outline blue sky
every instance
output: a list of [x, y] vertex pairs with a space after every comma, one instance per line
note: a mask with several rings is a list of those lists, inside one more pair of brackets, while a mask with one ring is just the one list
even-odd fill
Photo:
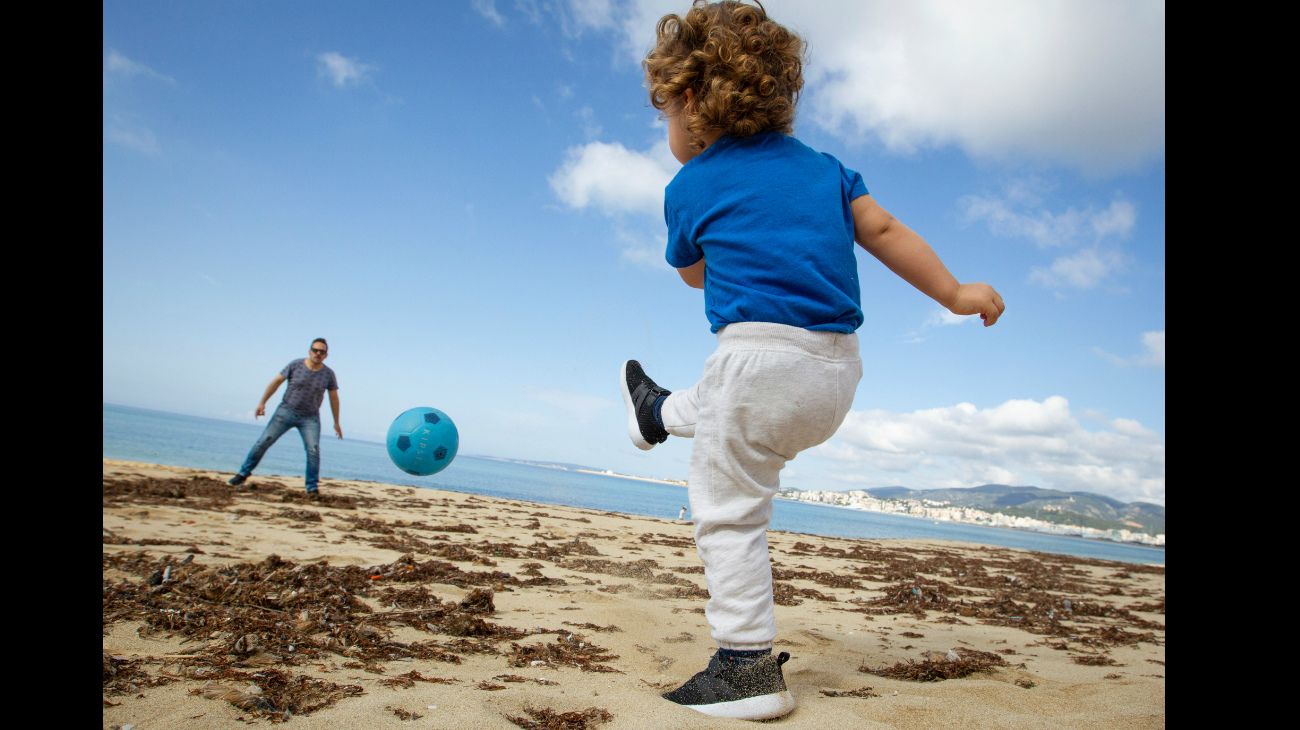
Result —
[[[103, 4], [103, 389], [106, 402], [248, 421], [267, 380], [318, 336], [329, 338], [347, 437], [381, 441], [391, 418], [412, 405], [433, 405], [450, 414], [460, 428], [462, 453], [580, 463], [650, 476], [685, 478], [691, 442], [677, 439], [644, 454], [628, 443], [616, 376], [621, 360], [635, 357], [666, 388], [689, 387], [713, 347], [700, 292], [684, 286], [663, 259], [662, 189], [676, 170], [657, 113], [648, 105], [639, 66], [659, 16], [685, 3], [570, 1], [180, 3], [134, 1]], [[960, 281], [988, 281], [1006, 298], [1007, 313], [993, 329], [948, 315], [861, 250], [863, 377], [850, 418], [830, 442], [801, 455], [782, 472], [785, 487], [832, 489], [893, 485], [926, 488], [1002, 483], [1089, 491], [1164, 504], [1165, 310], [1164, 3], [860, 2], [802, 4], [772, 0], [767, 10], [810, 43], [796, 136], [861, 172], [875, 199], [927, 239]]]

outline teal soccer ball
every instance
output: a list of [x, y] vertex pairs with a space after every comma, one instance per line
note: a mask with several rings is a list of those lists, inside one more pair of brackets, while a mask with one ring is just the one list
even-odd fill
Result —
[[410, 474], [420, 476], [432, 475], [446, 468], [452, 461], [457, 453], [459, 440], [457, 427], [443, 411], [429, 407], [416, 407], [403, 412], [394, 420], [387, 433], [387, 448], [390, 458], [397, 467]]

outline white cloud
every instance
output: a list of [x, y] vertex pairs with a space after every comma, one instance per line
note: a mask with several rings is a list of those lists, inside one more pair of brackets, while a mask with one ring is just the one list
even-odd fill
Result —
[[535, 25], [540, 25], [543, 19], [543, 9], [538, 0], [515, 0], [515, 6], [518, 11], [528, 18], [531, 23]]
[[589, 106], [583, 106], [575, 112], [582, 125], [584, 135], [587, 139], [591, 140], [599, 137], [603, 130], [602, 127], [596, 119], [594, 110]]
[[937, 307], [931, 314], [925, 323], [925, 327], [954, 326], [959, 326], [965, 324], [978, 322], [982, 321], [977, 316], [971, 315], [957, 315], [941, 307]]
[[170, 83], [174, 83], [174, 79], [153, 69], [148, 66], [130, 59], [115, 50], [111, 49], [104, 61], [104, 71], [110, 74], [127, 77], [146, 76]]
[[[916, 0], [904, 3], [881, 0], [821, 0], [815, 3], [771, 0], [764, 3], [773, 18], [801, 34], [809, 45], [800, 123], [812, 123], [851, 143], [870, 136], [899, 154], [927, 147], [956, 145], [975, 158], [1048, 161], [1100, 176], [1131, 169], [1164, 154], [1164, 3], [1153, 0], [1026, 2], [1022, 0]], [[638, 64], [653, 43], [655, 24], [665, 12], [685, 12], [688, 2], [664, 0], [637, 0], [619, 11], [618, 40], [623, 57]], [[596, 28], [614, 25], [598, 13], [582, 14], [574, 1], [572, 15]]]
[[1089, 246], [1070, 254], [1060, 255], [1049, 265], [1036, 267], [1030, 272], [1029, 281], [1051, 288], [1091, 289], [1124, 268], [1130, 258], [1117, 248], [1119, 243], [1132, 235], [1137, 223], [1137, 207], [1126, 199], [1117, 199], [1101, 210], [1091, 206], [1054, 211], [1047, 208], [1040, 195], [1040, 189], [1047, 186], [1039, 179], [1012, 180], [999, 195], [969, 195], [960, 199], [959, 206], [963, 220], [968, 224], [982, 222], [994, 236], [1028, 239], [1041, 249]]
[[1139, 358], [1139, 364], [1163, 368], [1165, 364], [1165, 331], [1143, 332], [1143, 344], [1146, 352]]
[[119, 119], [114, 119], [105, 131], [105, 139], [118, 146], [151, 156], [159, 156], [162, 152], [161, 147], [152, 131], [144, 127]]
[[1137, 355], [1126, 357], [1113, 354], [1097, 347], [1093, 348], [1094, 353], [1116, 366], [1125, 367], [1131, 366], [1165, 368], [1165, 330], [1145, 332], [1142, 335], [1143, 352]]
[[1108, 430], [1089, 431], [1072, 415], [1067, 399], [1053, 395], [1041, 401], [1015, 399], [985, 410], [968, 403], [904, 413], [875, 410], [852, 411], [834, 438], [810, 453], [845, 465], [833, 477], [846, 483], [882, 486], [900, 484], [917, 489], [997, 483], [1094, 492], [1126, 501], [1164, 502], [1164, 440], [1132, 419], [1111, 419]]
[[1029, 191], [1033, 186], [1023, 181], [1012, 181], [1001, 196], [965, 196], [958, 203], [966, 223], [985, 222], [992, 233], [999, 236], [1028, 239], [1041, 248], [1061, 247], [1109, 239], [1119, 239], [1129, 236], [1137, 223], [1137, 208], [1127, 200], [1115, 200], [1105, 209], [1097, 210], [1090, 206], [1082, 210], [1071, 207], [1061, 212], [1048, 211], [1037, 196]]
[[331, 51], [323, 53], [317, 55], [318, 73], [330, 79], [336, 88], [346, 88], [350, 86], [356, 86], [367, 79], [373, 67], [362, 63], [356, 59], [347, 57], [339, 53]]
[[1062, 288], [1089, 289], [1096, 286], [1116, 271], [1121, 270], [1127, 263], [1127, 257], [1120, 252], [1093, 247], [1055, 260], [1047, 268], [1035, 267], [1030, 274], [1029, 281], [1051, 288], [1058, 289]]
[[674, 175], [678, 166], [664, 141], [643, 152], [630, 150], [618, 143], [593, 142], [569, 149], [561, 166], [549, 179], [550, 187], [565, 205], [579, 210], [593, 207], [608, 215], [636, 213], [662, 217], [664, 188]]
[[569, 9], [578, 28], [602, 29], [614, 27], [614, 20], [615, 10], [613, 0], [569, 0]]
[[977, 315], [956, 315], [941, 306], [937, 306], [916, 330], [907, 333], [903, 338], [903, 342], [907, 344], [918, 344], [927, 341], [926, 331], [936, 328], [952, 326], [958, 326], [969, 323], [982, 322]]
[[499, 28], [505, 26], [505, 19], [496, 8], [494, 0], [472, 0], [472, 7], [476, 12]]
[[621, 247], [621, 260], [652, 270], [671, 270], [665, 259], [666, 225], [660, 224], [656, 229], [648, 225], [643, 228], [634, 230], [621, 226], [616, 227], [615, 238]]

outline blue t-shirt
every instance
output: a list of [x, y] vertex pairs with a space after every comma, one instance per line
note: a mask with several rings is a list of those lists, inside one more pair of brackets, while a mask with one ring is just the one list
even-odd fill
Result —
[[807, 329], [851, 333], [862, 324], [851, 200], [868, 193], [861, 177], [830, 155], [817, 152], [782, 132], [769, 132], [745, 138], [723, 136], [682, 167], [665, 190], [665, 216], [668, 229], [667, 262], [676, 268], [688, 267], [706, 258], [704, 291], [706, 312], [713, 333], [735, 322], [773, 322]]

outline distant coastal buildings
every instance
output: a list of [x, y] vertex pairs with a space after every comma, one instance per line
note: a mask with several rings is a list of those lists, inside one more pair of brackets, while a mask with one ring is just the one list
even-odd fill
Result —
[[581, 468], [575, 468], [573, 471], [610, 477], [678, 486], [683, 487], [687, 486], [687, 480], [680, 480], [664, 479], [631, 475], [616, 472], [608, 469], [600, 470]]
[[967, 507], [952, 506], [945, 502], [926, 499], [881, 499], [873, 497], [863, 490], [854, 490], [845, 492], [818, 490], [782, 490], [777, 496], [784, 499], [876, 512], [898, 514], [935, 520], [1031, 530], [1046, 533], [1142, 544], [1161, 547], [1165, 546], [1165, 533], [1155, 535], [1123, 529], [1104, 529], [1049, 522], [1029, 517], [1010, 515]]

